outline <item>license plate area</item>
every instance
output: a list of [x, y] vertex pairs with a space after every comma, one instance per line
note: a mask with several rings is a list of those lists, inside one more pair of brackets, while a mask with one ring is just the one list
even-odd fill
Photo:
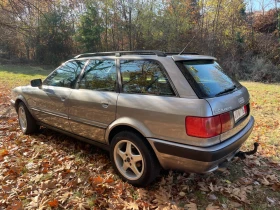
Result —
[[234, 117], [234, 121], [236, 122], [246, 115], [246, 112], [244, 106], [238, 109], [233, 112]]

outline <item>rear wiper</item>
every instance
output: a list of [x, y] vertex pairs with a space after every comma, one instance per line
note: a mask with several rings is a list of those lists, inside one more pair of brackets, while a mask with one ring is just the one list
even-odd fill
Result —
[[224, 90], [215, 95], [215, 96], [219, 96], [231, 91], [235, 89], [236, 87], [236, 85], [233, 85], [232, 87], [224, 89]]

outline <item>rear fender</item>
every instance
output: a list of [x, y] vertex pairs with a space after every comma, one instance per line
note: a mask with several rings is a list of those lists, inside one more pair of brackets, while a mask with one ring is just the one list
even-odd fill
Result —
[[118, 126], [128, 126], [133, 128], [143, 135], [145, 138], [153, 136], [150, 130], [142, 123], [139, 121], [138, 120], [127, 117], [122, 117], [116, 120], [111, 124], [110, 124], [106, 130], [105, 135], [105, 140], [109, 145], [109, 136], [111, 131]]

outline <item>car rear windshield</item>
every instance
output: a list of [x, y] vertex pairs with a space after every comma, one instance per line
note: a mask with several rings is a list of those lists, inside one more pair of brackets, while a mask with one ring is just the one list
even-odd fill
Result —
[[209, 98], [227, 94], [236, 90], [241, 86], [240, 83], [226, 75], [220, 66], [216, 61], [212, 60], [192, 60], [190, 61], [178, 61], [177, 64], [184, 75], [197, 94], [201, 98]]

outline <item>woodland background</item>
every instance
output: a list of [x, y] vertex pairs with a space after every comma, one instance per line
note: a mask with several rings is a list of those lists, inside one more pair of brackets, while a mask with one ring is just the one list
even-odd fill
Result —
[[[276, 0], [198, 0], [105, 0], [101, 1], [63, 0], [0, 0], [0, 209], [14, 210], [31, 209], [76, 209], [80, 210], [91, 209], [131, 209], [135, 210], [150, 209], [195, 210], [199, 209], [214, 210], [262, 210], [280, 210], [280, 90], [279, 86], [280, 70], [279, 9]], [[12, 87], [29, 84], [31, 79], [44, 78], [61, 62], [83, 52], [123, 50], [146, 50], [181, 51], [187, 44], [187, 52], [196, 52], [215, 56], [229, 74], [242, 80], [242, 84], [249, 89], [251, 114], [255, 117], [254, 130], [240, 150], [245, 151], [251, 150], [253, 142], [258, 142], [260, 146], [257, 153], [242, 160], [235, 158], [224, 171], [218, 171], [205, 175], [172, 171], [163, 171], [153, 184], [145, 188], [137, 188], [122, 181], [114, 172], [107, 153], [99, 149], [56, 132], [43, 128], [36, 135], [23, 135], [18, 125], [17, 115], [10, 103]], [[266, 84], [262, 82], [278, 82], [278, 84]], [[261, 82], [248, 82], [243, 80], [252, 80]]]
[[[263, 0], [256, 1], [232, 0], [124, 0], [18, 0], [0, 0], [0, 64], [30, 63], [57, 65], [66, 59], [70, 58], [76, 54], [87, 52], [123, 50], [160, 50], [168, 52], [179, 52], [188, 44], [186, 51], [212, 55], [218, 58], [227, 73], [238, 79], [268, 82], [280, 82], [280, 41], [279, 37], [280, 19], [279, 9], [277, 7], [277, 0], [270, 0], [270, 10], [267, 9], [267, 1]], [[254, 11], [253, 5], [259, 4], [260, 11]]]

